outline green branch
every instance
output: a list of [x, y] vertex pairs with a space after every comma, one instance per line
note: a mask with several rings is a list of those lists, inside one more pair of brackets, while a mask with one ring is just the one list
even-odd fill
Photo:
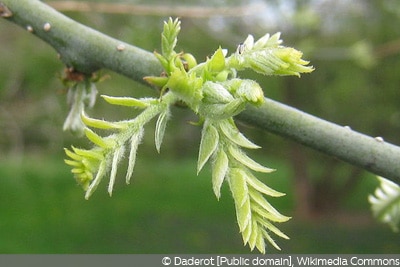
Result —
[[[88, 74], [103, 68], [111, 70], [124, 75], [142, 83], [145, 76], [159, 75], [162, 70], [161, 65], [152, 53], [119, 41], [78, 23], [66, 17], [40, 1], [34, 0], [0, 0], [0, 16], [23, 27], [54, 47], [58, 52], [62, 61], [69, 67], [73, 67], [77, 71]], [[239, 119], [262, 128], [273, 133], [290, 138], [307, 146], [328, 154], [365, 169], [376, 174], [400, 183], [400, 148], [383, 141], [379, 138], [372, 138], [343, 127], [312, 116], [267, 98], [265, 102], [261, 107], [254, 107], [250, 106], [238, 116]]]
[[270, 99], [266, 99], [264, 104], [259, 108], [248, 106], [245, 111], [238, 115], [238, 119], [260, 128], [291, 139], [297, 142], [362, 168], [375, 174], [400, 183], [400, 147], [386, 142], [380, 137], [371, 137], [357, 132], [348, 127], [335, 124], [303, 112], [299, 110]]
[[[59, 54], [61, 59], [68, 67], [72, 67], [75, 70], [89, 75], [100, 69], [105, 68], [124, 75], [137, 81], [144, 83], [143, 76], [158, 75], [162, 72], [162, 68], [158, 61], [152, 53], [110, 37], [90, 28], [78, 23], [58, 12], [49, 6], [37, 0], [0, 0], [0, 16], [19, 25], [28, 31], [34, 34], [53, 47]], [[4, 13], [8, 15], [2, 15], [1, 9], [4, 9]]]

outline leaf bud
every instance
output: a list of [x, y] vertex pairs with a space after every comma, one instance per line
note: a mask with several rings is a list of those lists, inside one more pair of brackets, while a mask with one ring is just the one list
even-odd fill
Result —
[[203, 86], [202, 88], [204, 96], [204, 101], [208, 103], [227, 103], [233, 100], [234, 100], [234, 98], [226, 88], [220, 83], [210, 82], [206, 82]]

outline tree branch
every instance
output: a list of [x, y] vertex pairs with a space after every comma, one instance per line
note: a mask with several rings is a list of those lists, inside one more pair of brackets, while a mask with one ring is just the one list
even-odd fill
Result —
[[259, 12], [266, 6], [261, 4], [254, 4], [239, 6], [210, 7], [198, 6], [176, 5], [173, 6], [169, 5], [146, 5], [130, 3], [100, 3], [84, 1], [48, 1], [47, 4], [60, 11], [98, 12], [102, 13], [123, 14], [153, 16], [170, 16], [200, 18], [204, 18], [216, 16], [235, 17], [240, 17], [253, 15], [255, 12]]
[[[89, 74], [102, 68], [108, 69], [124, 75], [138, 82], [143, 82], [143, 76], [160, 75], [162, 68], [152, 53], [119, 41], [78, 23], [66, 17], [40, 1], [34, 0], [0, 0], [0, 16], [27, 29], [49, 44], [57, 50], [61, 59], [67, 66], [84, 73]], [[373, 138], [356, 132], [348, 128], [337, 125], [315, 117], [267, 98], [265, 103], [261, 108], [249, 107], [239, 115], [238, 119], [266, 130], [285, 137], [365, 169], [376, 174], [400, 183], [400, 147], [388, 143], [379, 138]]]
[[374, 138], [354, 131], [348, 127], [344, 127], [324, 120], [278, 102], [266, 98], [264, 104], [259, 108], [248, 106], [246, 110], [238, 115], [238, 119], [260, 128], [291, 139], [302, 144], [362, 168], [373, 173], [387, 178], [400, 183], [400, 147], [391, 144], [386, 142], [380, 137]]
[[136, 81], [144, 83], [143, 76], [153, 75], [157, 76], [162, 72], [162, 68], [158, 61], [152, 53], [107, 36], [95, 30], [78, 23], [58, 12], [49, 6], [37, 0], [0, 0], [3, 5], [3, 9], [7, 8], [12, 13], [4, 18], [17, 24], [31, 32], [56, 49], [60, 56], [60, 59], [69, 67], [73, 67], [75, 70], [89, 75], [100, 69], [105, 68], [124, 75]]

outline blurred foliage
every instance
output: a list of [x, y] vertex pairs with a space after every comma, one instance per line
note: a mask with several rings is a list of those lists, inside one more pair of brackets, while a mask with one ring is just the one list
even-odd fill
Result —
[[[74, 136], [62, 132], [62, 125], [68, 111], [62, 86], [59, 79], [63, 72], [63, 66], [52, 48], [21, 28], [0, 20], [0, 105], [0, 147], [1, 213], [0, 226], [2, 239], [0, 253], [45, 253], [49, 252], [70, 253], [136, 253], [140, 252], [247, 253], [248, 249], [242, 246], [234, 216], [234, 209], [226, 190], [218, 203], [212, 195], [208, 172], [196, 178], [194, 162], [183, 158], [195, 156], [200, 138], [199, 128], [188, 123], [196, 119], [185, 113], [183, 108], [177, 107], [172, 111], [173, 117], [167, 129], [161, 156], [155, 153], [151, 126], [146, 129], [147, 135], [139, 149], [142, 160], [132, 185], [120, 187], [111, 199], [105, 194], [98, 194], [88, 202], [84, 201], [83, 192], [76, 186], [67, 168], [62, 161], [62, 148], [77, 142]], [[281, 31], [284, 44], [301, 50], [316, 69], [311, 75], [305, 75], [301, 78], [264, 77], [247, 73], [242, 75], [257, 80], [262, 86], [266, 96], [288, 104], [322, 118], [373, 136], [381, 136], [387, 141], [399, 145], [400, 115], [399, 73], [400, 65], [400, 2], [396, 0], [298, 1], [291, 0], [279, 1], [193, 1], [183, 4], [198, 7], [232, 7], [258, 4], [261, 8], [250, 16], [217, 16], [201, 18], [182, 17], [182, 29], [178, 49], [184, 49], [203, 59], [222, 45], [232, 52], [249, 33], [259, 37], [266, 33]], [[292, 228], [285, 231], [292, 239], [281, 245], [284, 253], [315, 253], [317, 244], [320, 253], [398, 253], [398, 236], [392, 236], [389, 229], [382, 229], [370, 222], [370, 215], [357, 217], [368, 211], [367, 197], [377, 183], [371, 180], [372, 175], [278, 137], [244, 125], [240, 125], [248, 137], [264, 148], [252, 153], [261, 162], [275, 161], [278, 172], [276, 189], [287, 193], [286, 202], [274, 204], [289, 209], [293, 215]], [[67, 16], [114, 37], [151, 51], [160, 50], [159, 43], [162, 21], [168, 17], [64, 11]], [[104, 71], [111, 77], [98, 85], [100, 94], [142, 96], [146, 95], [157, 96], [156, 92], [117, 74]], [[112, 120], [132, 117], [128, 108], [125, 113], [99, 99], [91, 114]], [[122, 3], [181, 6], [182, 1], [130, 1]], [[175, 177], [179, 170], [174, 173], [176, 165], [188, 169], [185, 177]], [[311, 219], [315, 224], [298, 223], [301, 216]], [[353, 216], [343, 216], [344, 211], [351, 210]], [[87, 146], [88, 142], [82, 141], [81, 146]], [[119, 219], [121, 213], [127, 216]], [[35, 162], [32, 157], [40, 157]]]
[[[83, 190], [73, 183], [67, 167], [56, 157], [42, 156], [32, 154], [19, 163], [11, 158], [0, 162], [0, 208], [1, 212], [0, 229], [0, 253], [7, 253], [128, 253], [249, 253], [248, 247], [244, 247], [235, 220], [234, 206], [227, 185], [223, 186], [221, 199], [217, 202], [213, 193], [208, 172], [195, 177], [196, 159], [181, 159], [178, 166], [175, 160], [157, 160], [157, 169], [151, 160], [140, 159], [135, 171], [132, 184], [128, 187], [121, 181], [117, 182], [113, 198], [108, 197], [105, 185], [88, 201], [83, 198]], [[329, 219], [304, 223], [295, 218], [282, 226], [292, 239], [280, 242], [282, 253], [395, 253], [399, 251], [398, 237], [393, 235], [389, 228], [372, 224], [372, 218], [368, 214], [350, 220], [344, 216], [341, 221]], [[288, 197], [278, 200], [283, 210], [291, 210], [293, 205], [290, 173], [284, 171], [268, 175], [268, 183], [281, 190], [288, 192]], [[364, 185], [354, 192], [360, 195], [372, 190], [370, 186]], [[278, 168], [283, 169], [284, 164], [273, 162]], [[274, 250], [268, 249], [267, 253], [278, 253]], [[42, 168], [45, 161], [47, 168]]]

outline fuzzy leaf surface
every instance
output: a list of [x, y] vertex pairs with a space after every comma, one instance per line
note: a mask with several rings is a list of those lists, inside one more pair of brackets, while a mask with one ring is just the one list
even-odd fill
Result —
[[211, 123], [205, 122], [204, 126], [203, 127], [200, 145], [199, 152], [197, 168], [197, 173], [199, 173], [205, 164], [216, 149], [219, 141], [219, 135], [217, 130]]

